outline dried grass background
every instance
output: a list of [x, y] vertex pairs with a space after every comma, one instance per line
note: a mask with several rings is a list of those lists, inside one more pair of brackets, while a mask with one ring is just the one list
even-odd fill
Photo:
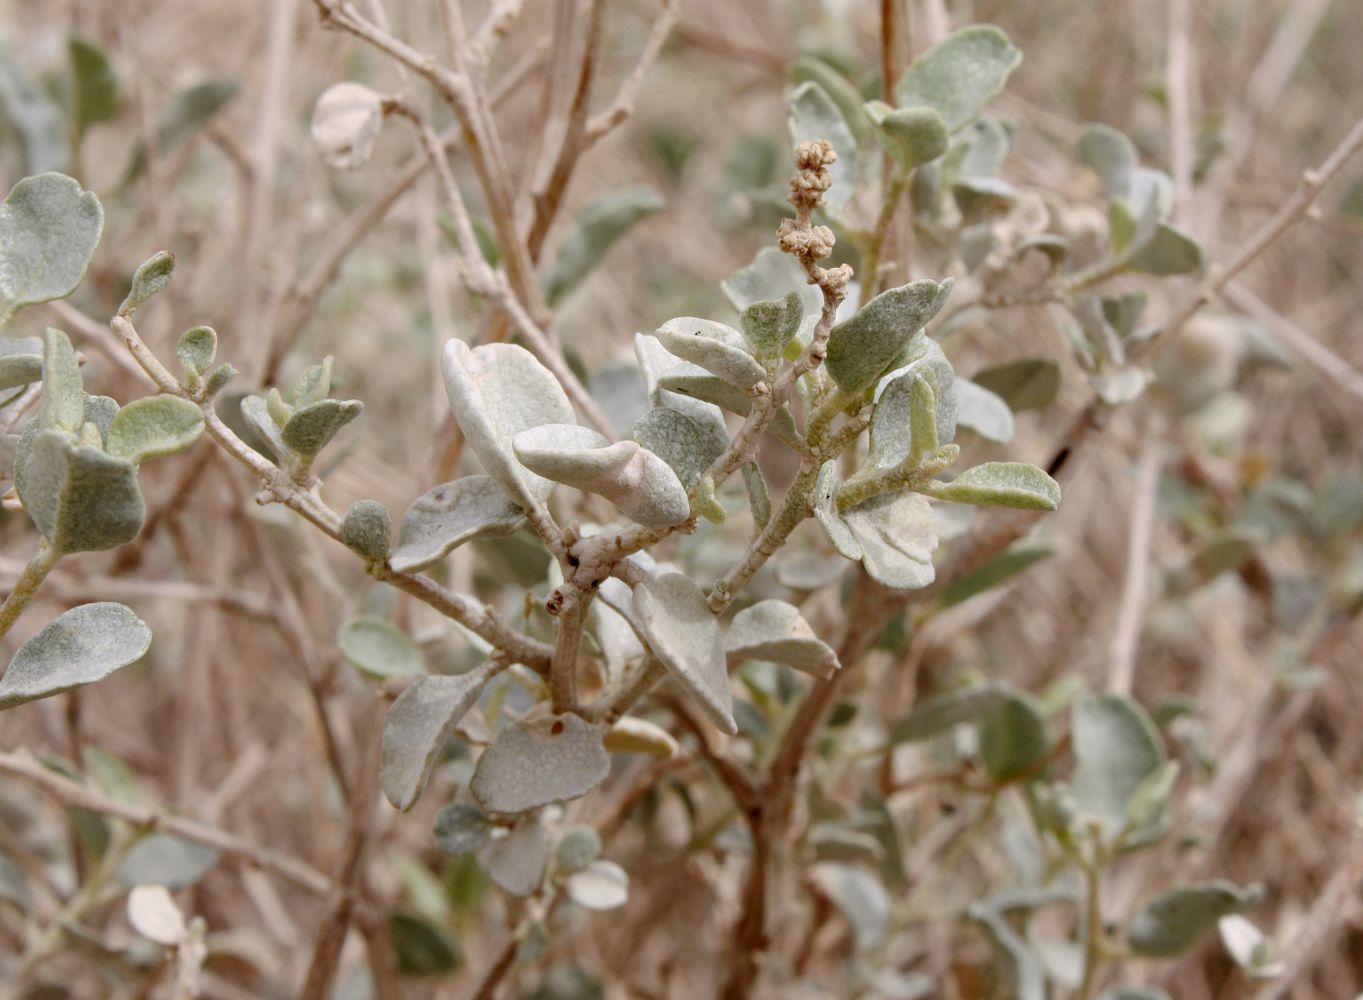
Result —
[[[349, 216], [380, 195], [416, 151], [411, 134], [391, 127], [367, 170], [342, 177], [320, 165], [306, 137], [312, 102], [329, 82], [357, 78], [385, 91], [404, 86], [394, 68], [347, 36], [323, 29], [304, 0], [222, 2], [10, 0], [0, 8], [3, 43], [35, 73], [57, 63], [73, 26], [110, 50], [128, 93], [122, 118], [93, 132], [83, 167], [108, 212], [104, 241], [74, 307], [95, 323], [34, 308], [15, 324], [19, 335], [63, 325], [86, 356], [91, 390], [126, 399], [139, 389], [102, 326], [134, 265], [160, 248], [177, 253], [176, 280], [140, 320], [143, 337], [164, 357], [188, 325], [213, 325], [243, 387], [259, 385], [268, 357], [281, 348], [280, 383], [323, 354], [334, 354], [341, 392], [367, 404], [325, 481], [332, 507], [375, 497], [395, 513], [432, 484], [450, 426], [433, 359], [446, 337], [473, 335], [477, 322], [436, 219], [442, 209], [431, 176], [423, 177], [358, 244], [290, 344], [298, 283]], [[348, 773], [377, 732], [373, 689], [341, 662], [334, 636], [352, 613], [390, 610], [441, 665], [468, 661], [468, 643], [426, 608], [369, 586], [358, 561], [277, 508], [256, 507], [249, 479], [205, 442], [143, 475], [152, 521], [130, 548], [66, 561], [8, 644], [80, 599], [122, 599], [147, 620], [157, 636], [145, 661], [88, 691], [4, 714], [0, 750], [71, 756], [101, 746], [128, 763], [139, 803], [204, 821], [333, 873], [341, 862], [351, 821], [332, 767]], [[1150, 592], [1133, 691], [1145, 705], [1191, 694], [1213, 773], [1187, 772], [1175, 835], [1120, 867], [1108, 905], [1114, 919], [1181, 876], [1265, 882], [1268, 901], [1251, 915], [1291, 959], [1307, 918], [1330, 892], [1323, 945], [1288, 993], [1295, 1000], [1348, 1000], [1363, 990], [1363, 853], [1357, 808], [1363, 773], [1363, 631], [1344, 615], [1310, 638], [1321, 686], [1292, 694], [1273, 681], [1278, 655], [1295, 636], [1272, 609], [1275, 578], [1338, 584], [1359, 560], [1359, 531], [1335, 552], [1291, 536], [1262, 549], [1249, 569], [1182, 596], [1165, 595], [1164, 579], [1188, 560], [1197, 538], [1156, 502], [1145, 582]], [[719, 282], [772, 237], [723, 186], [743, 136], [766, 137], [784, 152], [786, 66], [799, 51], [834, 52], [869, 77], [880, 59], [878, 3], [689, 0], [630, 122], [587, 155], [561, 219], [605, 190], [641, 182], [664, 192], [669, 207], [634, 230], [558, 316], [563, 340], [591, 365], [630, 356], [630, 336], [681, 313], [716, 314]], [[873, 743], [876, 727], [969, 668], [1002, 675], [1034, 693], [1070, 674], [1104, 686], [1124, 587], [1144, 441], [1160, 434], [1165, 481], [1209, 478], [1228, 518], [1252, 483], [1281, 472], [1313, 486], [1332, 473], [1360, 471], [1362, 399], [1308, 363], [1242, 378], [1251, 416], [1242, 448], [1209, 455], [1159, 399], [1136, 402], [1119, 415], [1040, 534], [1059, 551], [1010, 586], [941, 616], [900, 653], [877, 652], [844, 694], [862, 704], [862, 719], [840, 738]], [[1363, 110], [1363, 8], [1347, 0], [1199, 0], [1189, 5], [1190, 114], [1245, 145], [1239, 170], [1210, 169], [1181, 221], [1204, 240], [1214, 261], [1237, 247], [1333, 146]], [[688, 754], [669, 770], [630, 763], [571, 813], [605, 821], [608, 854], [632, 873], [628, 909], [556, 923], [545, 956], [514, 970], [504, 996], [531, 989], [552, 967], [573, 961], [609, 983], [609, 997], [712, 996], [736, 912], [744, 855], [721, 837], [705, 852], [686, 847], [731, 808], [688, 737]], [[1070, 151], [1084, 121], [1107, 121], [1135, 137], [1148, 163], [1166, 165], [1168, 6], [1137, 1], [913, 3], [915, 52], [944, 24], [997, 23], [1026, 54], [997, 108], [1016, 125], [1009, 180], [1101, 208], [1099, 189]], [[205, 919], [217, 945], [201, 995], [226, 998], [294, 996], [331, 901], [227, 858], [179, 902]], [[1294, 331], [1327, 347], [1349, 370], [1363, 371], [1361, 162], [1322, 198], [1319, 217], [1286, 234], [1239, 281]], [[968, 827], [972, 807], [947, 785], [895, 791], [920, 919], [890, 951], [943, 978], [942, 996], [985, 997], [988, 942], [952, 917], [1007, 868], [988, 837], [949, 870], [939, 867], [946, 839]], [[1069, 381], [1056, 407], [1022, 416], [1010, 456], [1041, 463], [1087, 394], [1055, 313], [1043, 305], [982, 316], [946, 346], [959, 372], [1027, 354], [1063, 357]], [[375, 906], [414, 905], [441, 877], [429, 823], [443, 800], [439, 784], [410, 815], [377, 804], [361, 884]], [[234, 76], [243, 89], [209, 129], [128, 189], [117, 189], [125, 164], [175, 88], [210, 75]], [[68, 819], [58, 804], [24, 783], [0, 778], [0, 849], [69, 890]], [[770, 996], [849, 996], [847, 926], [804, 892], [779, 962], [798, 952], [809, 986]], [[464, 963], [449, 982], [407, 981], [404, 996], [468, 996], [503, 944], [503, 905], [493, 896], [454, 926]], [[1130, 967], [1182, 1000], [1253, 995], [1214, 939], [1175, 963]], [[78, 997], [131, 997], [164, 987], [71, 944], [39, 976]], [[602, 98], [629, 72], [658, 9], [646, 0], [608, 2]], [[498, 106], [498, 124], [513, 161], [533, 148], [542, 83], [535, 66]], [[529, 0], [491, 69], [493, 82], [553, 39], [551, 0]], [[440, 35], [434, 3], [388, 2], [393, 31], [434, 50]], [[813, 780], [833, 801], [852, 802], [883, 775], [816, 767]], [[3, 514], [4, 574], [13, 578], [34, 545], [26, 517]], [[112, 941], [128, 940], [120, 902], [96, 909], [86, 923]], [[657, 155], [660, 136], [695, 149], [679, 177]], [[363, 935], [352, 933], [342, 954], [342, 980], [367, 961]], [[18, 923], [0, 916], [0, 950], [22, 948]], [[474, 565], [462, 550], [449, 570], [455, 582], [473, 580]], [[831, 626], [840, 612], [833, 592], [814, 605]], [[667, 788], [677, 781], [692, 789], [694, 817]], [[59, 900], [40, 892], [37, 914], [50, 920]]]

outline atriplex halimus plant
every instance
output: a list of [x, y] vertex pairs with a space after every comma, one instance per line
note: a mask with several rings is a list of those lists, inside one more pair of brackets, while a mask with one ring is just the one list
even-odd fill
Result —
[[[347, 660], [393, 698], [382, 733], [380, 784], [389, 802], [410, 810], [447, 756], [454, 733], [479, 752], [476, 765], [436, 819], [434, 842], [446, 854], [474, 854], [507, 894], [529, 900], [516, 940], [528, 939], [554, 901], [569, 900], [586, 909], [619, 908], [629, 898], [624, 869], [602, 856], [601, 836], [565, 822], [562, 803], [587, 795], [608, 777], [615, 753], [675, 758], [679, 742], [656, 717], [645, 717], [664, 704], [690, 731], [729, 789], [748, 829], [751, 858], [741, 913], [724, 973], [727, 996], [748, 995], [763, 967], [773, 912], [769, 883], [791, 839], [799, 774], [840, 679], [911, 600], [928, 614], [1019, 573], [1039, 557], [1034, 549], [1004, 550], [1033, 519], [1027, 513], [973, 551], [960, 529], [972, 506], [1037, 513], [1060, 506], [1060, 486], [1042, 467], [1016, 462], [959, 463], [968, 435], [1005, 445], [1014, 436], [1014, 410], [1046, 405], [1060, 373], [1048, 358], [982, 371], [974, 380], [958, 378], [941, 342], [971, 310], [1054, 302], [1071, 313], [1075, 356], [1101, 402], [1094, 411], [1138, 397], [1147, 385], [1139, 357], [1168, 329], [1143, 321], [1144, 297], [1102, 292], [1120, 274], [1154, 276], [1200, 273], [1202, 250], [1170, 221], [1172, 182], [1139, 159], [1120, 132], [1094, 125], [1076, 152], [1102, 181], [1107, 226], [1096, 239], [1000, 177], [1009, 128], [985, 106], [1004, 86], [1021, 55], [995, 28], [964, 29], [921, 56], [894, 87], [895, 106], [863, 96], [828, 65], [804, 59], [790, 98], [794, 219], [725, 286], [725, 320], [678, 316], [634, 338], [646, 404], [620, 427], [607, 418], [545, 334], [543, 315], [657, 198], [634, 190], [592, 204], [571, 229], [541, 282], [507, 244], [488, 248], [464, 204], [439, 138], [408, 100], [350, 82], [332, 87], [317, 101], [312, 134], [326, 164], [360, 170], [383, 138], [387, 118], [406, 120], [436, 164], [468, 285], [518, 342], [447, 343], [440, 370], [458, 429], [482, 471], [445, 482], [416, 497], [395, 526], [376, 501], [359, 501], [341, 516], [321, 499], [322, 453], [362, 413], [359, 401], [332, 399], [333, 359], [308, 367], [293, 385], [218, 401], [233, 371], [215, 364], [216, 334], [197, 326], [180, 338], [175, 375], [146, 347], [132, 324], [135, 311], [170, 279], [172, 260], [163, 253], [144, 263], [111, 326], [162, 394], [119, 407], [84, 393], [77, 357], [60, 331], [6, 352], [8, 432], [40, 397], [41, 408], [20, 435], [10, 435], [17, 496], [42, 536], [38, 554], [1, 612], [5, 629], [65, 553], [109, 548], [136, 536], [144, 517], [135, 468], [141, 461], [185, 447], [204, 431], [262, 482], [261, 502], [280, 502], [354, 551], [376, 579], [426, 602], [463, 628], [483, 658], [464, 674], [429, 673], [421, 647], [384, 617], [351, 619], [337, 645]], [[1126, 853], [1149, 846], [1171, 829], [1168, 807], [1179, 777], [1152, 718], [1125, 694], [1037, 698], [1005, 682], [975, 682], [922, 704], [889, 732], [886, 752], [913, 743], [956, 762], [963, 790], [979, 796], [985, 817], [1011, 808], [1034, 826], [1033, 863], [1009, 891], [975, 901], [964, 914], [994, 941], [1004, 988], [1021, 997], [1045, 997], [1049, 981], [1095, 996], [1107, 960], [1126, 955], [1170, 957], [1221, 922], [1250, 970], [1273, 965], [1234, 916], [1257, 897], [1223, 881], [1197, 882], [1156, 895], [1125, 921], [1119, 945], [1101, 919], [1104, 873]], [[92, 194], [48, 173], [21, 183], [5, 204], [4, 314], [71, 291], [98, 239], [99, 206]], [[856, 981], [909, 996], [932, 990], [915, 979], [893, 979], [879, 956], [897, 919], [882, 877], [883, 850], [864, 832], [868, 814], [809, 832], [806, 881], [854, 930]], [[68, 612], [22, 647], [0, 684], [0, 709], [106, 676], [146, 650], [149, 634], [128, 608], [96, 603]], [[509, 540], [549, 557], [523, 581], [526, 599], [519, 629], [507, 610], [446, 588], [445, 559], [465, 543]], [[852, 582], [848, 607], [869, 593], [880, 603], [842, 642], [812, 627], [802, 599], [840, 578]], [[910, 198], [914, 236], [941, 262], [931, 278], [906, 280], [905, 247], [892, 247], [893, 217]], [[810, 519], [829, 559], [780, 567], [760, 600], [756, 575], [788, 548], [793, 532]], [[744, 548], [720, 566], [704, 544], [731, 517], [750, 529]], [[1075, 915], [1073, 933], [1041, 947], [1031, 921], [1038, 913], [1062, 905]], [[775, 502], [758, 448], [785, 449], [795, 472]], [[775, 706], [770, 720], [733, 695], [731, 676]], [[717, 731], [752, 749], [762, 767], [741, 769]], [[343, 4], [329, 9], [342, 27], [365, 25]], [[1151, 989], [1118, 990], [1105, 997], [1162, 995]]]

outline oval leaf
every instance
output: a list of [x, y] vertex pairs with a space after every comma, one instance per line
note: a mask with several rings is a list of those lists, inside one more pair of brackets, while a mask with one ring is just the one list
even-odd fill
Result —
[[487, 473], [510, 493], [511, 498], [527, 508], [545, 500], [554, 483], [524, 470], [514, 458], [511, 441], [519, 432], [544, 424], [569, 424], [575, 420], [567, 395], [552, 374], [525, 349], [510, 344], [490, 344], [471, 349], [461, 341], [451, 340], [442, 354], [442, 371], [449, 400], [458, 424]]
[[571, 424], [547, 424], [519, 433], [512, 442], [515, 454], [525, 468], [545, 478], [604, 496], [633, 521], [644, 527], [667, 527], [682, 523], [690, 516], [690, 505], [685, 488], [675, 472], [663, 459], [633, 441], [626, 440], [611, 444], [593, 430]]
[[551, 305], [556, 304], [580, 284], [599, 264], [613, 245], [639, 221], [661, 210], [665, 205], [664, 198], [648, 187], [637, 186], [607, 193], [587, 205], [573, 221], [544, 280], [545, 300]]
[[[925, 336], [918, 336], [909, 344], [908, 353], [913, 360], [885, 376], [877, 386], [870, 430], [870, 459], [873, 467], [894, 468], [914, 454], [916, 433], [930, 441], [934, 436], [938, 446], [954, 440], [958, 416], [958, 406], [953, 369], [938, 344]], [[931, 435], [921, 435], [923, 428], [916, 430], [913, 417], [915, 381], [927, 377], [932, 390], [931, 411], [935, 419], [922, 421], [923, 425], [932, 427]]]
[[59, 693], [102, 679], [143, 656], [151, 643], [151, 630], [128, 608], [118, 603], [102, 602], [82, 606], [66, 611], [25, 642], [14, 656], [0, 681], [0, 710]]
[[627, 873], [616, 863], [606, 860], [596, 860], [583, 869], [569, 876], [565, 883], [566, 892], [575, 904], [587, 909], [601, 911], [616, 909], [628, 901], [629, 881]]
[[475, 671], [464, 675], [422, 677], [408, 688], [395, 700], [386, 717], [381, 744], [380, 784], [385, 795], [393, 806], [403, 811], [410, 810], [424, 790], [436, 761], [454, 727], [476, 702], [487, 680], [486, 673]]
[[854, 395], [870, 387], [903, 350], [912, 336], [937, 314], [949, 296], [953, 283], [950, 277], [941, 282], [924, 279], [884, 292], [875, 297], [850, 318], [835, 325], [829, 335], [826, 368], [845, 394]]
[[426, 669], [419, 650], [406, 635], [388, 620], [370, 616], [361, 616], [344, 623], [338, 636], [338, 645], [342, 654], [355, 668], [372, 677], [379, 678], [399, 677], [425, 673]]
[[923, 164], [936, 160], [947, 152], [951, 134], [942, 116], [933, 108], [925, 106], [895, 109], [878, 100], [867, 102], [864, 106], [866, 114], [875, 125], [877, 141], [902, 172], [908, 172]]
[[93, 446], [76, 444], [71, 436], [57, 430], [43, 430], [34, 437], [15, 479], [21, 499], [38, 529], [53, 550], [59, 554], [106, 550], [131, 541], [139, 532], [145, 516], [145, 505], [137, 483], [136, 467]]
[[982, 437], [995, 442], [1005, 443], [1011, 440], [1015, 431], [1013, 414], [1004, 400], [994, 393], [969, 380], [956, 378], [954, 382], [957, 407], [957, 423], [970, 428]]
[[397, 545], [390, 557], [390, 564], [397, 572], [415, 572], [434, 564], [468, 540], [479, 537], [502, 537], [515, 533], [524, 522], [524, 512], [491, 477], [476, 475], [436, 486], [414, 501], [403, 516]]
[[494, 840], [478, 855], [496, 885], [514, 896], [529, 896], [540, 887], [549, 858], [550, 845], [547, 831], [536, 814], [524, 818], [514, 826], [507, 836]]
[[123, 459], [137, 465], [149, 459], [175, 453], [191, 445], [204, 430], [204, 418], [200, 407], [189, 400], [171, 395], [159, 395], [136, 400], [121, 408], [112, 420], [107, 433], [106, 451], [113, 457]]
[[315, 457], [344, 426], [360, 415], [364, 405], [356, 400], [345, 401], [330, 399], [324, 399], [299, 408], [290, 416], [280, 432], [284, 444], [292, 451], [307, 458]]
[[1146, 779], [1164, 764], [1164, 752], [1154, 725], [1141, 707], [1129, 698], [1117, 695], [1105, 695], [1080, 701], [1073, 710], [1072, 737], [1076, 766], [1071, 782], [1074, 799], [1081, 810], [1100, 821], [1108, 837], [1118, 835], [1127, 825], [1129, 800]]
[[352, 504], [347, 510], [341, 526], [341, 539], [349, 548], [368, 559], [381, 560], [387, 556], [392, 543], [392, 527], [391, 518], [385, 506], [377, 500], [362, 500]]
[[657, 455], [671, 467], [686, 490], [692, 489], [704, 473], [723, 452], [724, 445], [685, 414], [668, 407], [653, 407], [632, 426], [631, 437], [646, 449]]
[[874, 498], [845, 512], [842, 516], [862, 550], [862, 564], [873, 579], [892, 589], [917, 589], [931, 584], [936, 576], [932, 557], [938, 542], [937, 519], [926, 499], [917, 493], [904, 492]]
[[718, 622], [700, 589], [686, 575], [667, 573], [641, 583], [633, 589], [633, 606], [640, 626], [654, 654], [722, 731], [734, 736], [737, 731], [722, 639]]
[[453, 803], [443, 808], [437, 815], [434, 824], [434, 837], [437, 847], [445, 854], [467, 854], [478, 850], [491, 841], [492, 822], [481, 809], [469, 804]]
[[331, 86], [317, 99], [311, 122], [311, 137], [323, 162], [335, 169], [358, 170], [368, 163], [381, 130], [384, 116], [382, 95], [367, 86], [351, 82], [343, 82]]
[[836, 652], [819, 638], [794, 606], [783, 601], [771, 599], [759, 602], [741, 611], [734, 617], [725, 641], [726, 656], [731, 660], [755, 659], [781, 663], [821, 678], [827, 679], [840, 667]]
[[489, 812], [509, 814], [525, 812], [553, 802], [580, 797], [602, 782], [609, 772], [610, 758], [602, 744], [603, 730], [572, 713], [529, 721], [515, 722], [502, 729], [480, 758], [470, 785], [474, 798]]
[[82, 280], [99, 241], [103, 224], [103, 210], [98, 198], [66, 175], [48, 172], [19, 181], [0, 206], [0, 330], [22, 306], [59, 299], [71, 293]]
[[1025, 463], [1003, 462], [992, 462], [969, 468], [948, 484], [936, 484], [932, 494], [940, 499], [980, 506], [999, 506], [1020, 509], [1053, 511], [1058, 508], [1061, 498], [1059, 484], [1040, 468]]
[[735, 330], [723, 324], [690, 317], [681, 317], [667, 322], [653, 334], [668, 351], [677, 357], [698, 365], [732, 385], [747, 389], [766, 378], [766, 371], [747, 351], [743, 337]]
[[1227, 881], [1216, 880], [1186, 885], [1164, 892], [1145, 904], [1132, 920], [1127, 931], [1127, 942], [1137, 954], [1158, 957], [1170, 957], [1181, 953], [1193, 945], [1199, 937], [1215, 928], [1221, 917], [1242, 912], [1259, 901], [1260, 893], [1257, 887], [1242, 889]]
[[979, 115], [987, 103], [1001, 91], [1011, 73], [1021, 62], [1022, 54], [998, 28], [978, 24], [955, 32], [917, 58], [910, 66], [896, 86], [895, 93], [900, 108], [926, 106], [936, 109], [952, 131], [958, 130]]

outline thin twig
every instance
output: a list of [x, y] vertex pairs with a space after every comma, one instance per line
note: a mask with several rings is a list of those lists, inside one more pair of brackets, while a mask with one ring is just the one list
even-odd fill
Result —
[[313, 895], [326, 896], [336, 887], [331, 879], [304, 861], [270, 848], [262, 847], [209, 824], [112, 799], [44, 767], [26, 751], [0, 752], [0, 772], [25, 781], [67, 806], [85, 809], [124, 821], [140, 829], [165, 832], [215, 849], [229, 856], [272, 873]]
[[1127, 563], [1116, 626], [1110, 649], [1110, 669], [1108, 687], [1112, 693], [1130, 695], [1135, 671], [1136, 658], [1146, 606], [1151, 552], [1151, 537], [1154, 518], [1155, 500], [1161, 464], [1160, 443], [1152, 434], [1141, 456], [1136, 475], [1128, 541]]

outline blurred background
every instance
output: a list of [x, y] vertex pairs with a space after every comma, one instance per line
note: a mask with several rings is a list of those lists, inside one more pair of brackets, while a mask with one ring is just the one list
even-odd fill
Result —
[[[955, 998], [998, 996], [989, 941], [954, 917], [1000, 879], [1001, 838], [986, 839], [945, 865], [933, 846], [968, 796], [948, 783], [917, 787], [851, 760], [914, 702], [969, 675], [997, 676], [1063, 702], [1072, 684], [1105, 687], [1133, 587], [1140, 594], [1133, 694], [1154, 713], [1184, 768], [1178, 825], [1163, 845], [1121, 869], [1110, 903], [1114, 918], [1181, 878], [1263, 882], [1267, 899], [1250, 915], [1284, 955], [1328, 896], [1321, 948], [1287, 996], [1347, 1000], [1363, 991], [1360, 794], [1363, 789], [1363, 373], [1363, 241], [1363, 160], [1326, 190], [1314, 218], [1285, 235], [1158, 356], [1153, 389], [1120, 409], [1032, 542], [1049, 553], [1013, 582], [939, 614], [909, 640], [889, 633], [844, 695], [857, 711], [829, 736], [845, 743], [826, 791], [837, 803], [881, 792], [909, 861], [899, 944]], [[308, 1], [8, 0], [0, 5], [0, 181], [60, 168], [100, 194], [106, 233], [86, 282], [65, 307], [26, 310], [13, 333], [61, 325], [86, 357], [87, 387], [126, 400], [143, 388], [105, 328], [137, 263], [163, 248], [177, 254], [176, 280], [139, 317], [142, 336], [164, 359], [187, 326], [210, 324], [240, 376], [225, 395], [292, 381], [305, 366], [333, 354], [338, 394], [366, 405], [321, 470], [332, 507], [375, 497], [394, 514], [449, 473], [451, 426], [434, 358], [445, 339], [478, 335], [481, 305], [464, 293], [441, 199], [409, 129], [387, 126], [371, 163], [353, 174], [324, 167], [308, 139], [314, 100], [341, 79], [414, 96], [441, 129], [451, 118], [423, 86], [347, 34], [325, 29]], [[391, 614], [422, 646], [433, 669], [461, 670], [478, 659], [467, 638], [428, 609], [368, 581], [358, 561], [279, 508], [256, 506], [253, 483], [206, 442], [144, 473], [150, 523], [131, 547], [66, 561], [37, 602], [50, 613], [82, 600], [122, 599], [151, 624], [157, 638], [143, 663], [84, 693], [4, 714], [0, 750], [29, 749], [114, 798], [194, 816], [333, 872], [347, 848], [346, 775], [376, 730], [371, 687], [343, 663], [334, 637], [353, 613]], [[1242, 245], [1363, 113], [1363, 7], [1348, 0], [945, 2], [909, 2], [905, 46], [911, 55], [963, 24], [995, 23], [1025, 54], [994, 110], [1013, 130], [1003, 178], [1060, 206], [1074, 232], [1103, 232], [1102, 188], [1073, 151], [1086, 122], [1125, 130], [1147, 164], [1167, 168], [1171, 80], [1183, 82], [1194, 143], [1194, 187], [1176, 216], [1216, 262]], [[687, 0], [628, 120], [584, 154], [545, 243], [549, 262], [580, 208], [621, 187], [647, 186], [662, 202], [554, 305], [557, 334], [605, 400], [611, 378], [631, 384], [632, 335], [684, 314], [733, 321], [718, 283], [772, 242], [790, 169], [785, 107], [795, 58], [816, 54], [869, 96], [880, 96], [881, 3]], [[692, 751], [642, 785], [619, 773], [580, 810], [605, 821], [606, 853], [632, 874], [630, 908], [599, 916], [570, 913], [509, 980], [506, 996], [706, 997], [736, 909], [744, 849], [731, 805]], [[407, 997], [465, 996], [495, 956], [507, 907], [472, 858], [442, 858], [430, 839], [437, 794], [409, 814], [377, 810], [362, 883], [396, 947]], [[205, 918], [211, 946], [201, 996], [290, 997], [330, 903], [227, 859], [177, 886], [182, 909]], [[22, 953], [32, 926], [46, 926], [110, 839], [110, 820], [63, 809], [23, 782], [0, 779], [0, 952]], [[1020, 412], [1012, 445], [970, 444], [972, 458], [1044, 462], [1090, 393], [1055, 305], [972, 313], [943, 342], [960, 374], [1022, 358], [1054, 358], [1063, 376], [1053, 402]], [[575, 32], [570, 4], [528, 0], [488, 64], [488, 88], [513, 175], [535, 159], [551, 55]], [[25, 997], [140, 997], [170, 982], [154, 954], [131, 946], [120, 903], [110, 899], [24, 983]], [[529, 540], [463, 548], [446, 567], [447, 580], [519, 615], [547, 560]], [[660, 8], [648, 0], [605, 2], [592, 106], [602, 109], [633, 70]], [[1215, 936], [1178, 962], [1129, 966], [1180, 1000], [1254, 995]], [[799, 943], [812, 958], [788, 996], [894, 995], [847, 979], [848, 927], [825, 914]], [[118, 98], [81, 125], [69, 116], [73, 33], [109, 63]], [[422, 49], [437, 49], [439, 5], [392, 0], [358, 5]], [[0, 579], [14, 580], [35, 543], [26, 516], [0, 514]], [[344, 948], [337, 997], [373, 996], [363, 936]], [[682, 548], [700, 576], [721, 570], [733, 550]], [[1196, 279], [1179, 277], [1149, 288], [1156, 318]], [[451, 156], [475, 216], [486, 217], [467, 156]], [[835, 586], [811, 602], [810, 620], [833, 626], [840, 614]], [[740, 753], [763, 758], [762, 705]], [[457, 785], [469, 764], [457, 750], [440, 780]], [[51, 616], [32, 612], [13, 632], [14, 645]], [[821, 545], [808, 525], [795, 538], [801, 553]], [[779, 485], [781, 456], [763, 458]]]

